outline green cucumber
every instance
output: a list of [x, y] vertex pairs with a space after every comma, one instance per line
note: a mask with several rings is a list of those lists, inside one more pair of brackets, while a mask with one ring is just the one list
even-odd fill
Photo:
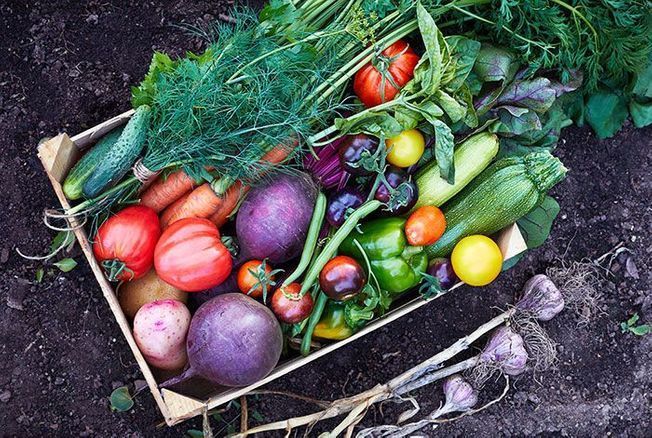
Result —
[[432, 161], [417, 173], [415, 180], [418, 187], [419, 198], [413, 210], [426, 205], [441, 206], [459, 192], [487, 167], [498, 153], [499, 145], [498, 137], [493, 133], [483, 132], [469, 138], [457, 147], [454, 153], [455, 175], [455, 184], [450, 184], [440, 176], [439, 169], [435, 160]]
[[438, 241], [426, 248], [429, 259], [449, 256], [456, 244], [465, 237], [473, 234], [491, 235], [515, 222], [535, 208], [541, 203], [550, 189], [565, 177], [566, 169], [558, 159], [547, 152], [534, 152], [524, 156], [503, 158], [493, 164], [478, 176], [473, 182], [442, 208], [447, 224], [446, 231]]
[[134, 163], [142, 151], [145, 141], [151, 112], [150, 107], [146, 105], [142, 105], [136, 109], [134, 114], [126, 125], [122, 133], [114, 145], [107, 152], [94, 170], [90, 177], [83, 183], [83, 195], [88, 198], [93, 198], [99, 195], [107, 188], [119, 181], [128, 171]]
[[87, 152], [83, 156], [75, 165], [68, 174], [63, 185], [63, 191], [66, 197], [70, 200], [76, 200], [82, 197], [82, 189], [83, 185], [101, 161], [106, 153], [118, 139], [122, 132], [123, 128], [119, 127], [106, 134]]

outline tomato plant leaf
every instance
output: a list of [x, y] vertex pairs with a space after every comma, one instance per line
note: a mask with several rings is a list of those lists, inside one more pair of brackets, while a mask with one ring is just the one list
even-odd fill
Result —
[[364, 133], [380, 137], [388, 138], [398, 135], [403, 129], [401, 123], [391, 115], [386, 112], [378, 111], [372, 111], [358, 117], [354, 116], [347, 118], [339, 118], [334, 121], [335, 126], [342, 135]]
[[111, 393], [110, 400], [111, 408], [113, 411], [124, 412], [129, 410], [133, 407], [134, 403], [133, 399], [130, 394], [127, 386], [123, 386], [116, 389]]
[[556, 200], [550, 196], [546, 196], [541, 204], [529, 213], [517, 221], [517, 223], [521, 231], [529, 249], [535, 248], [541, 246], [545, 241], [550, 233], [554, 219], [556, 218], [560, 210], [560, 207]]
[[70, 258], [66, 258], [54, 263], [54, 267], [55, 266], [65, 273], [70, 271], [74, 269], [77, 265], [77, 263], [74, 259]]

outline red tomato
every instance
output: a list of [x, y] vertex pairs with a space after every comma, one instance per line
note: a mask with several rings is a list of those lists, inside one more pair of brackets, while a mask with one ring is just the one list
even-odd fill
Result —
[[302, 296], [300, 295], [301, 285], [297, 283], [292, 283], [276, 290], [272, 296], [271, 305], [272, 310], [279, 320], [288, 324], [296, 324], [308, 318], [312, 312], [314, 303], [311, 296], [308, 292]]
[[219, 285], [228, 278], [232, 269], [232, 256], [222, 242], [217, 227], [207, 219], [199, 218], [185, 218], [173, 223], [163, 233], [155, 249], [154, 260], [155, 269], [160, 278], [167, 283], [183, 291], [192, 292], [201, 291]]
[[443, 235], [446, 228], [446, 220], [442, 211], [438, 208], [434, 206], [423, 206], [412, 213], [406, 222], [405, 227], [405, 232], [409, 245], [418, 246], [430, 245], [436, 242]]
[[96, 259], [103, 266], [110, 281], [129, 281], [140, 277], [147, 273], [152, 267], [155, 246], [161, 234], [158, 216], [153, 209], [143, 206], [131, 206], [122, 210], [105, 221], [99, 228], [93, 244], [93, 251]]
[[259, 298], [263, 297], [263, 292], [269, 290], [269, 286], [273, 286], [274, 282], [274, 274], [270, 265], [266, 263], [263, 271], [263, 261], [257, 260], [251, 260], [246, 262], [238, 269], [237, 280], [238, 287], [242, 293], [247, 294], [253, 298]]
[[363, 269], [357, 261], [350, 257], [341, 255], [335, 257], [327, 262], [320, 272], [319, 279], [320, 286], [323, 292], [330, 298], [337, 301], [345, 301], [354, 297], [361, 291], [366, 282], [366, 275]]
[[353, 90], [368, 109], [384, 102], [391, 101], [402, 87], [413, 78], [415, 68], [420, 58], [404, 40], [399, 40], [384, 50], [376, 63], [380, 68], [385, 70], [384, 74], [380, 71], [370, 62], [359, 70], [354, 77]]

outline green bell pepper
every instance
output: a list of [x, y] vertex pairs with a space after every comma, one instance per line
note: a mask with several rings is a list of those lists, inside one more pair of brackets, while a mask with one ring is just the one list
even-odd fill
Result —
[[422, 273], [426, 271], [428, 264], [428, 260], [424, 247], [408, 245], [404, 230], [406, 219], [397, 217], [392, 217], [373, 220], [362, 224], [347, 237], [339, 247], [339, 252], [354, 258], [365, 267], [366, 263], [364, 256], [354, 241], [357, 241], [364, 251], [368, 259], [373, 273], [378, 281], [380, 287], [391, 294], [399, 294], [412, 288], [422, 281]]

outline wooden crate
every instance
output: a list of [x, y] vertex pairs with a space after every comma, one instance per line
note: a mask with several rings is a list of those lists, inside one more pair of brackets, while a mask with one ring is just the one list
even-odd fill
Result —
[[[167, 389], [159, 389], [155, 375], [136, 345], [129, 322], [120, 307], [114, 288], [105, 277], [102, 269], [95, 259], [86, 232], [75, 219], [70, 219], [69, 223], [92, 270], [107, 302], [139, 365], [150, 390], [168, 425], [173, 425], [201, 414], [204, 409], [210, 409], [228, 402], [336, 350], [341, 347], [425, 305], [429, 302], [418, 297], [375, 320], [347, 339], [329, 344], [305, 357], [300, 357], [280, 362], [267, 377], [247, 387], [215, 389], [215, 393], [204, 399], [189, 396]], [[133, 113], [133, 109], [72, 137], [65, 134], [61, 134], [39, 145], [38, 154], [63, 209], [67, 211], [71, 207], [62, 190], [62, 183], [70, 169], [78, 159], [82, 150], [94, 143], [105, 134], [116, 127], [126, 123]], [[506, 260], [526, 250], [526, 245], [518, 227], [514, 224], [501, 232], [497, 238], [500, 247]], [[462, 286], [460, 282], [454, 288]]]

